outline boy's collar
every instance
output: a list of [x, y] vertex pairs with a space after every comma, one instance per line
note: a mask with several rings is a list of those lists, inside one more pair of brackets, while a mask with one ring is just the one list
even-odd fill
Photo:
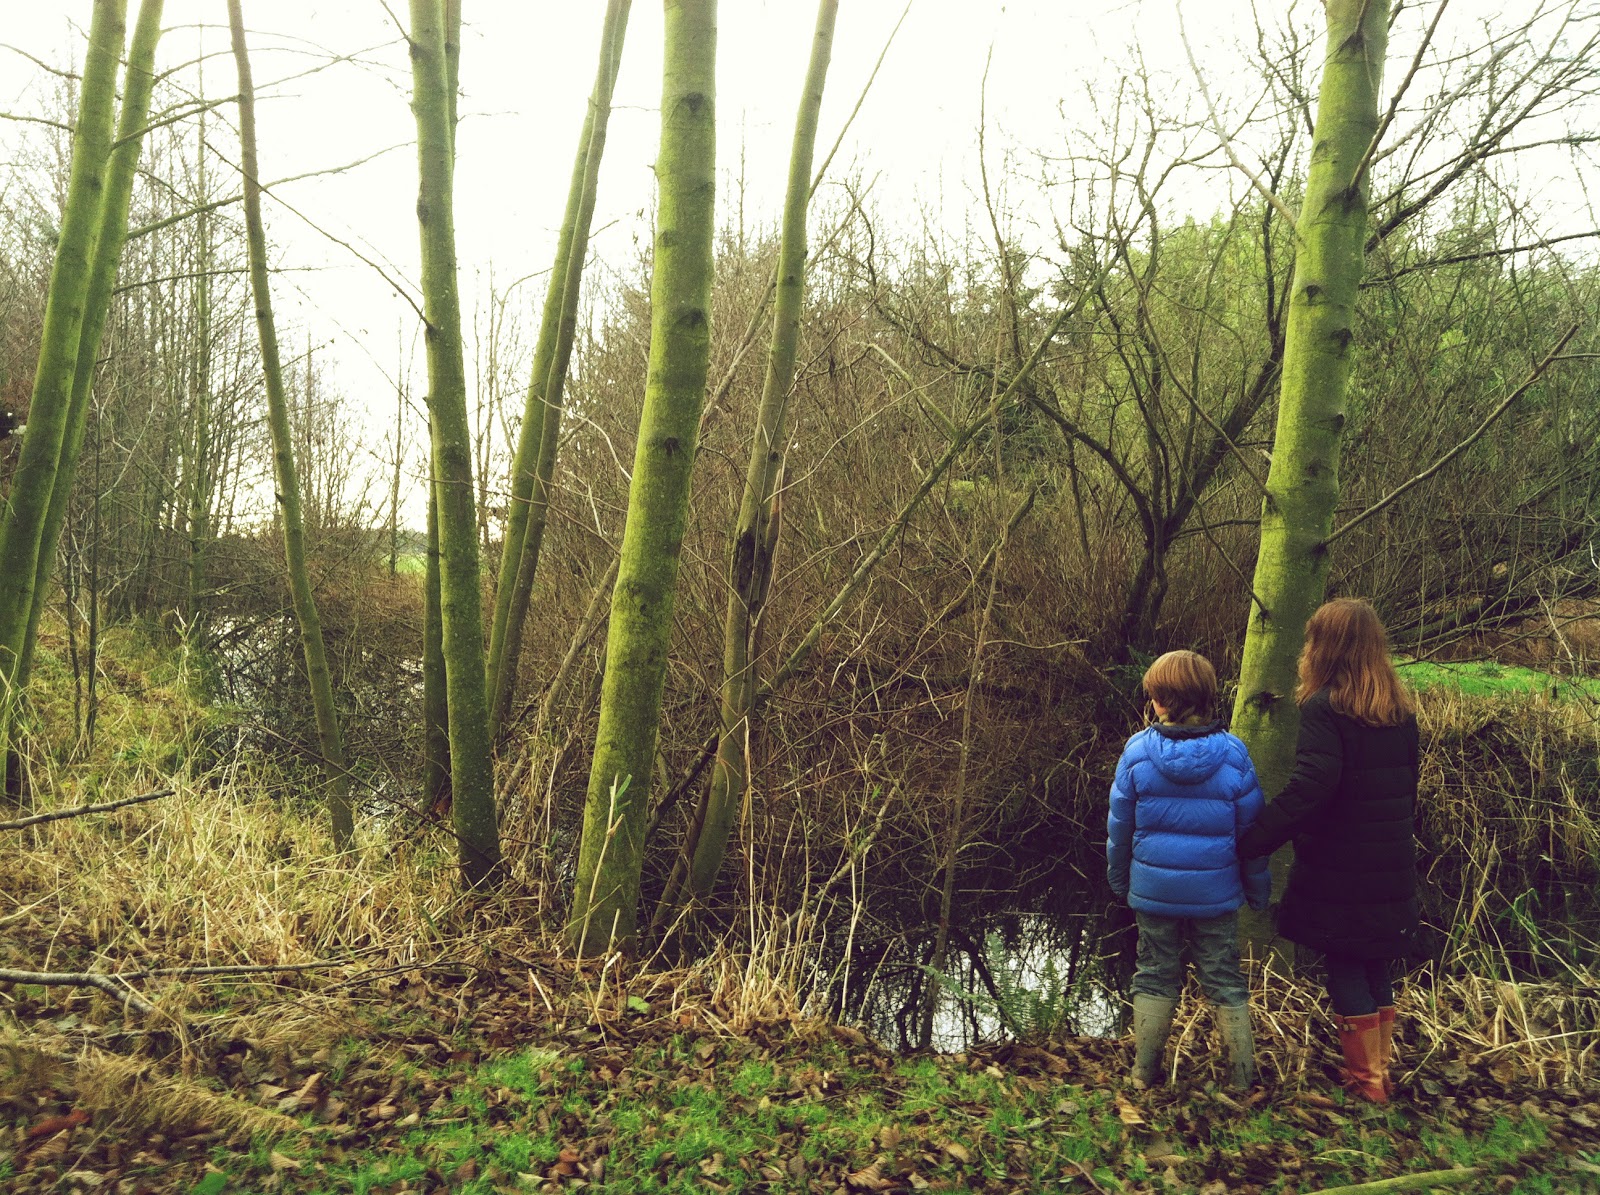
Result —
[[1203, 737], [1225, 730], [1224, 724], [1219, 718], [1206, 719], [1192, 716], [1179, 723], [1159, 722], [1153, 728], [1164, 737], [1171, 739], [1186, 739]]

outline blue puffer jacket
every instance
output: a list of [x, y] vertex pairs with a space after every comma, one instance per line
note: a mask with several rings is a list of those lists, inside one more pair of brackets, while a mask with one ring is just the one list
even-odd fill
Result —
[[1222, 916], [1247, 902], [1254, 908], [1265, 908], [1270, 894], [1270, 875], [1265, 857], [1241, 863], [1236, 844], [1264, 810], [1264, 798], [1250, 757], [1243, 742], [1216, 723], [1207, 726], [1157, 725], [1138, 732], [1128, 742], [1117, 767], [1108, 816], [1108, 879], [1113, 892], [1136, 910], [1167, 917], [1201, 919]]

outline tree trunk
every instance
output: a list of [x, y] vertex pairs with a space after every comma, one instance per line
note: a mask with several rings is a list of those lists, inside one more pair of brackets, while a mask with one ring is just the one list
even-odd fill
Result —
[[652, 283], [652, 327], [648, 379], [637, 444], [617, 583], [614, 587], [601, 706], [568, 932], [576, 952], [590, 955], [634, 938], [648, 794], [670, 639], [674, 595], [700, 417], [706, 394], [714, 233], [716, 0], [666, 0], [661, 144], [657, 167], [659, 194]]
[[[208, 519], [211, 482], [211, 391], [212, 347], [210, 270], [212, 265], [211, 212], [202, 210], [196, 221], [200, 251], [195, 280], [197, 340], [192, 387], [192, 433], [190, 443], [188, 542], [189, 566], [186, 607], [192, 629], [201, 622], [205, 579], [205, 557], [209, 532]], [[199, 198], [202, 205], [207, 201], [206, 174], [205, 111], [199, 115], [198, 162]]]
[[774, 496], [784, 460], [786, 407], [793, 384], [803, 303], [807, 245], [806, 226], [813, 155], [839, 0], [821, 0], [794, 134], [783, 218], [771, 347], [731, 553], [728, 602], [724, 627], [724, 667], [721, 694], [721, 731], [706, 810], [689, 871], [689, 896], [700, 901], [710, 893], [725, 856], [734, 812], [748, 782], [744, 764], [752, 731], [752, 704], [758, 681], [753, 641], [772, 574], [775, 536], [770, 535]]
[[490, 643], [489, 668], [493, 733], [497, 735], [511, 707], [526, 616], [546, 523], [563, 409], [563, 391], [575, 336], [582, 277], [596, 199], [597, 184], [631, 0], [610, 0], [603, 25], [599, 65], [580, 137], [550, 283], [545, 300], [516, 454], [512, 466], [511, 491]]
[[55, 542], [44, 540], [64, 447], [70, 441], [71, 403], [93, 287], [96, 250], [103, 225], [118, 72], [125, 36], [126, 0], [95, 0], [80, 92], [69, 182], [56, 255], [52, 266], [28, 422], [0, 529], [0, 691], [4, 692], [0, 721], [0, 748], [8, 749], [16, 696], [25, 677], [24, 663], [36, 596], [43, 602], [38, 583], [42, 557], [53, 556]]
[[430, 480], [427, 516], [423, 666], [424, 752], [424, 789], [427, 808], [438, 817], [447, 816], [451, 809], [449, 728], [442, 627], [437, 503], [435, 488]]
[[[1297, 250], [1287, 320], [1278, 414], [1253, 587], [1263, 606], [1251, 607], [1232, 726], [1248, 745], [1269, 800], [1281, 789], [1293, 765], [1300, 718], [1293, 694], [1306, 621], [1324, 597], [1327, 571], [1326, 539], [1338, 497], [1338, 467], [1348, 381], [1352, 369], [1354, 310], [1363, 267], [1368, 178], [1356, 177], [1375, 135], [1390, 5], [1387, 0], [1326, 0], [1327, 48], [1303, 206], [1297, 224]], [[1259, 946], [1268, 932], [1253, 918], [1246, 933]], [[1282, 855], [1274, 861], [1275, 887], [1280, 887], [1287, 861]]]
[[454, 71], [449, 64], [446, 7], [440, 0], [411, 0], [410, 48], [414, 81], [413, 107], [418, 131], [419, 191], [418, 202], [433, 468], [440, 560], [440, 607], [447, 701], [453, 814], [463, 880], [470, 888], [496, 882], [501, 867], [488, 729], [479, 563], [471, 452], [471, 429], [467, 412], [453, 218]]
[[143, 142], [154, 81], [153, 59], [161, 31], [163, 0], [141, 0], [124, 81], [124, 100], [106, 174], [104, 196], [99, 211], [94, 255], [73, 375], [67, 417], [40, 544], [28, 623], [18, 675], [19, 687], [27, 686], [39, 619], [46, 599], [57, 544], [64, 524], [86, 429], [95, 366], [128, 226], [129, 205]]
[[241, 0], [227, 0], [232, 45], [238, 75], [243, 203], [248, 239], [250, 278], [260, 345], [273, 454], [276, 497], [283, 531], [288, 581], [301, 638], [328, 790], [327, 800], [336, 851], [350, 850], [354, 837], [348, 773], [319, 618], [307, 567], [299, 482], [292, 447], [292, 436], [272, 307], [257, 155], [253, 81], [246, 45]]

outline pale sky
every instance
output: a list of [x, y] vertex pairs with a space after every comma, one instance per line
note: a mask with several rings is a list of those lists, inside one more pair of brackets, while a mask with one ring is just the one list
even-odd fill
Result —
[[[872, 202], [881, 217], [911, 225], [919, 207], [956, 232], [972, 217], [977, 193], [976, 145], [987, 56], [988, 155], [993, 179], [1007, 150], [1017, 152], [1025, 172], [1006, 183], [1008, 204], [1024, 220], [1046, 218], [1047, 202], [1030, 191], [1028, 155], [1060, 148], [1072, 122], [1086, 119], [1089, 95], [1132, 61], [1134, 41], [1160, 84], [1203, 109], [1179, 40], [1174, 0], [1129, 0], [1092, 5], [1040, 0], [913, 0], [911, 12], [833, 168], [833, 180], [856, 172], [873, 181]], [[361, 159], [389, 146], [401, 147], [346, 174], [285, 186], [282, 197], [338, 238], [351, 242], [414, 290], [418, 247], [409, 67], [396, 30], [381, 0], [244, 0], [258, 87], [262, 171], [268, 180]], [[591, 84], [604, 0], [466, 0], [456, 202], [464, 317], [492, 274], [500, 287], [549, 267], [583, 108]], [[722, 0], [719, 13], [719, 220], [732, 219], [741, 172], [747, 224], [771, 228], [777, 219], [798, 92], [816, 12], [809, 0]], [[359, 403], [392, 412], [392, 393], [374, 362], [393, 375], [401, 326], [409, 337], [416, 318], [376, 272], [269, 200], [265, 213], [280, 265], [323, 267], [319, 273], [285, 276], [274, 290], [281, 320], [330, 345], [336, 386]], [[631, 278], [650, 226], [660, 84], [661, 6], [652, 0], [635, 0], [595, 214], [595, 259]], [[832, 143], [904, 6], [904, 0], [843, 0], [819, 136], [819, 155]], [[222, 0], [168, 0], [160, 64], [169, 67], [207, 51], [207, 94], [228, 94], [234, 87]], [[9, 0], [0, 41], [64, 65], [78, 58], [90, 0]], [[1228, 45], [1248, 35], [1251, 5], [1234, 0], [1184, 0], [1183, 17], [1203, 62], [1226, 65]], [[0, 111], [43, 111], [52, 83], [26, 58], [0, 49]], [[1441, 45], [1470, 43], [1484, 14], [1521, 6], [1456, 0], [1441, 31]], [[1390, 87], [1403, 72], [1422, 17], [1403, 15], [1391, 46]], [[1546, 160], [1562, 211], [1579, 206], [1569, 155]], [[360, 65], [344, 63], [281, 87], [267, 85], [327, 57], [370, 49]], [[536, 277], [513, 292], [531, 340], [544, 283]], [[1221, 68], [1208, 74], [1219, 97], [1255, 84]], [[1243, 178], [1221, 172], [1215, 196], [1194, 195], [1198, 207], [1212, 206]], [[30, 128], [0, 121], [0, 161], [6, 147]], [[1320, 5], [1303, 1], [1296, 10], [1308, 30], [1320, 26]], [[1279, 20], [1286, 5], [1256, 0]], [[1315, 81], [1322, 50], [1316, 43], [1309, 77]], [[405, 0], [388, 5], [404, 19]], [[1593, 228], [1591, 214], [1571, 218]]]

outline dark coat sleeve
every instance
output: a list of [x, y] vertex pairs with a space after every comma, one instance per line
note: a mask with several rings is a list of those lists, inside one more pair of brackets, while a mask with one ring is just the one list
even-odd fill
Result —
[[1253, 858], [1271, 854], [1294, 837], [1302, 825], [1329, 801], [1338, 789], [1343, 760], [1343, 751], [1334, 713], [1325, 696], [1318, 693], [1301, 708], [1301, 720], [1294, 768], [1285, 786], [1239, 842], [1240, 858]]

